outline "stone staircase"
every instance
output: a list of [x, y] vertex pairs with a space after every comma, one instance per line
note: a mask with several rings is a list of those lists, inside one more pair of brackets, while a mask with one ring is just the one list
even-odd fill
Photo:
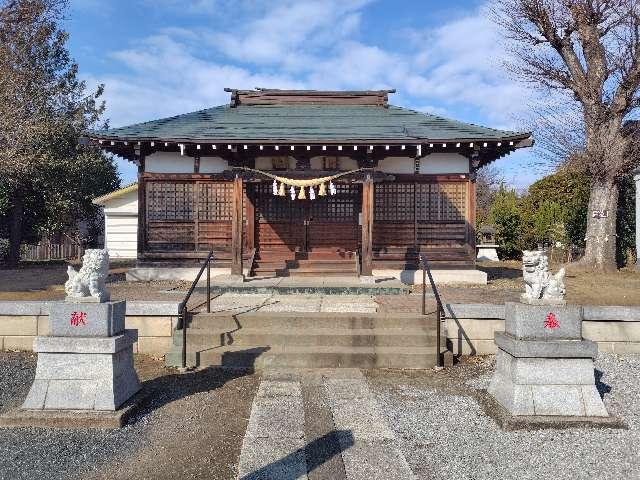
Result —
[[[396, 314], [280, 312], [253, 312], [234, 314], [224, 313], [199, 313], [191, 316], [187, 333], [187, 362], [189, 366], [217, 366], [251, 368], [279, 367], [304, 368], [391, 368], [416, 369], [430, 368], [436, 365], [436, 315]], [[182, 330], [175, 330], [172, 347], [165, 358], [168, 366], [181, 366]]]

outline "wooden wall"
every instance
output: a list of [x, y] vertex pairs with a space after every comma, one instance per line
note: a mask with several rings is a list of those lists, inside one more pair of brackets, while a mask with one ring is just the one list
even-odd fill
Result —
[[[152, 254], [184, 252], [202, 252], [204, 256], [210, 249], [219, 254], [229, 255], [231, 251], [231, 224], [232, 220], [231, 203], [233, 188], [232, 182], [226, 182], [202, 180], [146, 180], [145, 184], [146, 206], [146, 225], [145, 254]], [[243, 212], [246, 212], [246, 196], [243, 205]], [[244, 228], [246, 234], [246, 221]]]
[[[475, 233], [473, 225], [474, 207], [472, 183], [466, 177], [452, 176], [445, 178], [420, 175], [399, 176], [394, 182], [374, 184], [372, 247], [374, 260], [391, 259], [413, 261], [406, 253], [424, 250], [461, 249], [471, 252]], [[270, 182], [244, 185], [243, 206], [243, 236], [245, 253], [255, 247], [264, 250], [288, 249], [293, 250], [337, 250], [354, 251], [362, 246], [362, 228], [360, 224], [362, 207], [362, 184], [338, 184], [338, 195], [305, 201], [273, 196]], [[199, 178], [189, 179], [145, 180], [146, 231], [144, 252], [149, 258], [180, 257], [182, 253], [196, 253], [205, 255], [211, 248], [220, 255], [231, 254], [233, 182]]]

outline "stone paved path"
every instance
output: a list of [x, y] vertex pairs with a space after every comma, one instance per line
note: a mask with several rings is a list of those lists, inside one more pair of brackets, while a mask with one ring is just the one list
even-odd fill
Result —
[[375, 480], [416, 479], [399, 447], [399, 442], [382, 413], [361, 372], [354, 369], [290, 371], [277, 370], [265, 372], [253, 405], [239, 460], [238, 480], [295, 480]]
[[[243, 294], [225, 293], [211, 299], [211, 312], [221, 312], [226, 311], [238, 313], [244, 311], [279, 312], [343, 312], [376, 313], [377, 305], [372, 295], [330, 295], [314, 294], [310, 295], [298, 294], [287, 295], [279, 294]], [[197, 309], [204, 310], [204, 303], [200, 303]]]

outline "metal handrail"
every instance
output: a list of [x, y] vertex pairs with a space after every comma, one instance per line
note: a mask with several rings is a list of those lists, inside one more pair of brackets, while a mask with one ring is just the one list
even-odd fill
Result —
[[444, 316], [444, 309], [439, 292], [433, 278], [427, 258], [425, 254], [419, 254], [419, 262], [422, 266], [423, 273], [422, 284], [422, 315], [426, 315], [426, 277], [428, 276], [432, 290], [436, 299], [437, 309], [436, 316], [437, 320], [436, 325], [436, 350], [437, 354], [436, 359], [436, 364], [438, 368], [443, 366], [441, 347], [441, 323]]
[[179, 305], [179, 328], [182, 329], [182, 368], [186, 368], [187, 346], [187, 304], [196, 286], [200, 279], [205, 268], [207, 269], [207, 313], [210, 313], [211, 309], [210, 280], [210, 265], [213, 259], [213, 251], [210, 251], [206, 259], [183, 301]]

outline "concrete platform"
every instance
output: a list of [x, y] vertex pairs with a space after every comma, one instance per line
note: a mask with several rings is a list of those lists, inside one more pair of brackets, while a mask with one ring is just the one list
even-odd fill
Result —
[[61, 410], [32, 410], [17, 408], [11, 410], [0, 416], [0, 428], [26, 428], [30, 427], [37, 428], [75, 429], [96, 429], [109, 430], [122, 428], [136, 412], [144, 396], [140, 394], [127, 401], [118, 411]]
[[624, 429], [629, 429], [628, 425], [622, 419], [613, 416], [603, 417], [581, 416], [531, 415], [511, 415], [508, 410], [498, 403], [486, 390], [481, 390], [478, 396], [477, 400], [485, 414], [494, 420], [499, 427], [505, 431], [552, 429], [583, 428], [594, 428], [599, 429], [603, 428]]
[[[432, 275], [435, 282], [439, 285], [444, 285], [449, 284], [454, 285], [458, 284], [467, 285], [486, 285], [488, 278], [487, 273], [475, 269], [470, 268], [466, 269], [432, 269]], [[395, 278], [408, 285], [417, 285], [422, 284], [422, 270], [404, 270], [382, 269], [373, 269], [374, 276], [381, 278]]]
[[[360, 278], [350, 277], [248, 277], [249, 270], [245, 268], [244, 273], [246, 279], [245, 283], [270, 280], [278, 282], [285, 280], [284, 288], [289, 281], [294, 285], [298, 284], [305, 285], [309, 282], [315, 286], [319, 283], [327, 282], [326, 287], [336, 284], [340, 287], [343, 282], [352, 282], [354, 288], [358, 286], [363, 287], [367, 285], [374, 286], [381, 286], [385, 284], [394, 284], [404, 286], [422, 283], [422, 270], [373, 269], [373, 284], [364, 283]], [[153, 281], [157, 280], [180, 281], [193, 281], [197, 275], [200, 267], [182, 268], [152, 267], [135, 267], [129, 269], [126, 274], [126, 281]], [[474, 269], [433, 269], [432, 273], [435, 281], [440, 284], [487, 285], [487, 273]], [[222, 284], [232, 289], [234, 281], [229, 281], [230, 269], [226, 268], [211, 268], [212, 279], [217, 285]], [[204, 285], [207, 278], [203, 275], [200, 284]], [[349, 293], [358, 293], [353, 291]]]

